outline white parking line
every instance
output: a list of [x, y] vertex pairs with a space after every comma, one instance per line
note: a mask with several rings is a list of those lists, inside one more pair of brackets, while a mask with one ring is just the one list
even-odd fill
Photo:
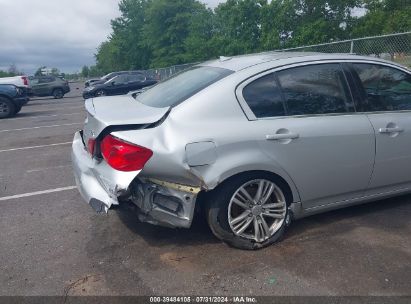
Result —
[[72, 167], [71, 165], [63, 165], [59, 166], [56, 166], [41, 168], [31, 170], [27, 170], [26, 173], [30, 173], [43, 172], [49, 170], [60, 169]]
[[58, 143], [45, 145], [33, 146], [17, 148], [2, 150], [0, 150], [0, 153], [4, 152], [8, 152], [22, 150], [26, 150], [40, 148], [53, 146], [68, 145], [73, 143], [71, 142], [64, 142], [62, 143]]
[[[68, 107], [64, 108], [60, 107], [52, 108], [48, 107], [42, 110], [36, 111], [24, 111], [20, 113], [33, 113], [49, 111], [67, 110], [72, 109], [85, 109], [85, 107], [83, 106], [79, 106], [75, 107]], [[43, 105], [38, 105], [38, 107], [42, 106]]]
[[64, 116], [68, 116], [81, 114], [85, 114], [85, 112], [75, 112], [77, 113], [63, 114], [48, 115], [30, 116], [24, 117], [20, 117], [9, 119], [1, 120], [0, 123], [3, 122], [3, 123], [6, 122], [10, 121], [23, 119], [28, 120], [26, 119], [41, 118], [53, 117]]
[[2, 197], [0, 197], [0, 201], [4, 201], [9, 200], [22, 198], [26, 197], [37, 196], [39, 195], [52, 193], [66, 191], [76, 189], [76, 186], [68, 186], [70, 187], [66, 187], [51, 189], [47, 190], [39, 191], [28, 193], [10, 196]]
[[64, 124], [58, 125], [40, 126], [36, 127], [22, 128], [16, 129], [0, 130], [0, 133], [8, 132], [19, 131], [30, 130], [34, 129], [47, 128], [59, 127], [64, 126], [68, 126], [84, 124], [84, 122], [80, 123], [76, 123]]

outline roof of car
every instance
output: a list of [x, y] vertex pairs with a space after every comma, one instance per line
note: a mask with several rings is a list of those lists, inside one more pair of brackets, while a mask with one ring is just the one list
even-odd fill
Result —
[[352, 60], [356, 59], [367, 60], [371, 59], [376, 61], [387, 62], [387, 61], [372, 57], [368, 57], [349, 54], [332, 54], [326, 53], [304, 52], [266, 52], [262, 53], [228, 57], [220, 57], [220, 59], [208, 61], [200, 64], [202, 66], [207, 66], [218, 67], [236, 71], [242, 70], [255, 65], [272, 61], [279, 61], [287, 59], [294, 58], [296, 63], [306, 61], [341, 59], [339, 60]]
[[120, 71], [109, 73], [110, 74], [135, 74], [144, 73], [144, 71], [140, 70], [133, 70], [129, 71]]

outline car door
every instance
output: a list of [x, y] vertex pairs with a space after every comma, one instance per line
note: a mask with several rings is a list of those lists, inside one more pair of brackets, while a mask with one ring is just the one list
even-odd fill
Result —
[[238, 87], [237, 92], [241, 91], [240, 103], [246, 103], [250, 110], [245, 110], [250, 119], [257, 121], [254, 125], [258, 130], [260, 148], [286, 171], [297, 187], [304, 208], [311, 208], [361, 197], [368, 185], [372, 172], [375, 153], [374, 149], [375, 141], [373, 128], [366, 115], [355, 114], [355, 107], [341, 65], [336, 63], [297, 66], [255, 77]]
[[47, 77], [37, 77], [32, 80], [31, 81], [31, 85], [33, 94], [37, 96], [42, 96], [47, 95], [47, 89], [48, 85], [47, 82]]
[[129, 79], [130, 91], [135, 90], [142, 89], [140, 88], [144, 87], [144, 82], [146, 78], [143, 74], [133, 74], [129, 76]]
[[127, 89], [128, 75], [124, 74], [123, 74], [115, 77], [111, 82], [111, 86], [108, 87], [108, 92], [109, 90], [110, 95], [120, 95], [125, 94], [129, 91]]
[[365, 112], [374, 127], [376, 140], [376, 154], [374, 171], [370, 182], [368, 194], [370, 195], [384, 192], [411, 189], [411, 75], [410, 73], [395, 67], [376, 63], [361, 63], [352, 63], [353, 72], [358, 82], [359, 89], [361, 94]]
[[52, 76], [49, 76], [45, 78], [44, 95], [49, 96], [50, 96], [53, 94], [53, 90], [58, 86], [58, 83], [56, 77]]

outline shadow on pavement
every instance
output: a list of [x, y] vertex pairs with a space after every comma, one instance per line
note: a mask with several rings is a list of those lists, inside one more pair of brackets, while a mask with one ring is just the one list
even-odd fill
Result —
[[131, 203], [124, 203], [115, 209], [120, 219], [128, 229], [142, 237], [148, 243], [152, 246], [157, 247], [173, 244], [173, 245], [190, 246], [198, 244], [213, 243], [219, 243], [220, 241], [213, 236], [208, 226], [204, 217], [198, 215], [194, 218], [192, 226], [188, 229], [180, 228], [176, 228], [176, 229], [152, 225], [148, 223], [139, 222], [137, 208]]
[[[299, 238], [311, 230], [316, 230], [323, 236], [330, 234], [346, 233], [358, 226], [364, 226], [370, 228], [382, 229], [386, 231], [395, 230], [400, 226], [405, 226], [409, 225], [409, 217], [411, 210], [411, 195], [398, 197], [345, 208], [307, 217], [292, 223], [285, 235], [285, 240]], [[130, 203], [124, 203], [115, 209], [121, 221], [133, 232], [144, 238], [146, 242], [153, 246], [160, 246], [176, 244], [183, 246], [189, 246], [197, 244], [212, 243], [219, 243], [220, 241], [213, 236], [204, 217], [199, 214], [196, 216], [190, 229], [175, 229], [156, 226], [147, 223], [143, 223], [138, 220], [137, 208]], [[397, 218], [393, 213], [399, 213], [397, 222], [392, 222], [392, 218]], [[340, 221], [342, 225], [334, 225]], [[406, 213], [401, 211], [406, 209]], [[330, 229], [325, 228], [327, 225]], [[399, 218], [403, 215], [403, 219]], [[354, 222], [351, 224], [346, 222]]]

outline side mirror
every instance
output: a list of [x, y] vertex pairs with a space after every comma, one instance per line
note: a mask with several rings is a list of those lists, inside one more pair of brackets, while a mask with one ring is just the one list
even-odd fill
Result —
[[111, 85], [114, 86], [115, 85], [115, 81], [111, 82]]

